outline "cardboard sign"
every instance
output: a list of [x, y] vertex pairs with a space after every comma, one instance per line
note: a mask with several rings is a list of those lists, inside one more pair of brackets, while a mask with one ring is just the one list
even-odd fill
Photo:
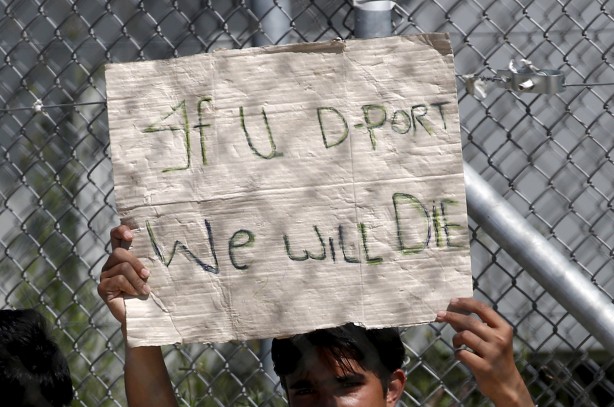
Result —
[[131, 346], [192, 342], [214, 342], [290, 335], [352, 322], [369, 327], [407, 326], [431, 321], [452, 297], [471, 295], [471, 275], [457, 103], [452, 50], [446, 33], [223, 51], [175, 59], [110, 65], [106, 67], [109, 122], [117, 207], [123, 222], [131, 226], [135, 235], [132, 249], [150, 271], [151, 296], [126, 300], [128, 339]]

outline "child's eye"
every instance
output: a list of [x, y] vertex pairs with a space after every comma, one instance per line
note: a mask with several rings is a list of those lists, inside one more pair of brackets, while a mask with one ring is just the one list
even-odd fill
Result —
[[294, 395], [300, 396], [303, 395], [307, 395], [314, 394], [314, 392], [315, 392], [313, 388], [300, 388], [302, 389], [297, 389], [294, 391]]

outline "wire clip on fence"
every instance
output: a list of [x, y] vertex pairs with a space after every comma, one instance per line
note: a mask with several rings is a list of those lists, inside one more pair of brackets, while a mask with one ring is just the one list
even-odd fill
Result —
[[489, 87], [487, 83], [491, 83], [498, 87], [516, 92], [523, 93], [555, 94], [565, 91], [565, 76], [560, 70], [540, 69], [534, 66], [531, 61], [522, 59], [519, 65], [512, 59], [507, 70], [497, 70], [496, 76], [490, 77], [483, 77], [476, 75], [464, 75], [466, 91], [481, 100], [487, 96]]

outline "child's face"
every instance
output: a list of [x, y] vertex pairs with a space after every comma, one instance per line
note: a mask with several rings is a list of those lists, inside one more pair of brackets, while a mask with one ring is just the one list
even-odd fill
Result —
[[393, 407], [397, 401], [384, 394], [381, 381], [375, 373], [364, 369], [354, 360], [346, 360], [347, 366], [343, 367], [327, 352], [316, 352], [318, 356], [306, 361], [304, 369], [298, 369], [284, 378], [286, 383], [289, 403], [290, 407]]

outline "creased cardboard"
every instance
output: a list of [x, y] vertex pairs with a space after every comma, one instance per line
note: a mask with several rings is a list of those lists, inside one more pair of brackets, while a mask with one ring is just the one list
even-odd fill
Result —
[[368, 327], [407, 326], [429, 322], [451, 297], [471, 295], [471, 276], [460, 135], [452, 51], [446, 34], [422, 35], [224, 51], [168, 60], [107, 65], [106, 70], [109, 122], [117, 208], [123, 221], [131, 226], [135, 235], [132, 249], [150, 271], [151, 296], [126, 299], [128, 339], [131, 346], [194, 342], [215, 342], [289, 335], [353, 321]]

